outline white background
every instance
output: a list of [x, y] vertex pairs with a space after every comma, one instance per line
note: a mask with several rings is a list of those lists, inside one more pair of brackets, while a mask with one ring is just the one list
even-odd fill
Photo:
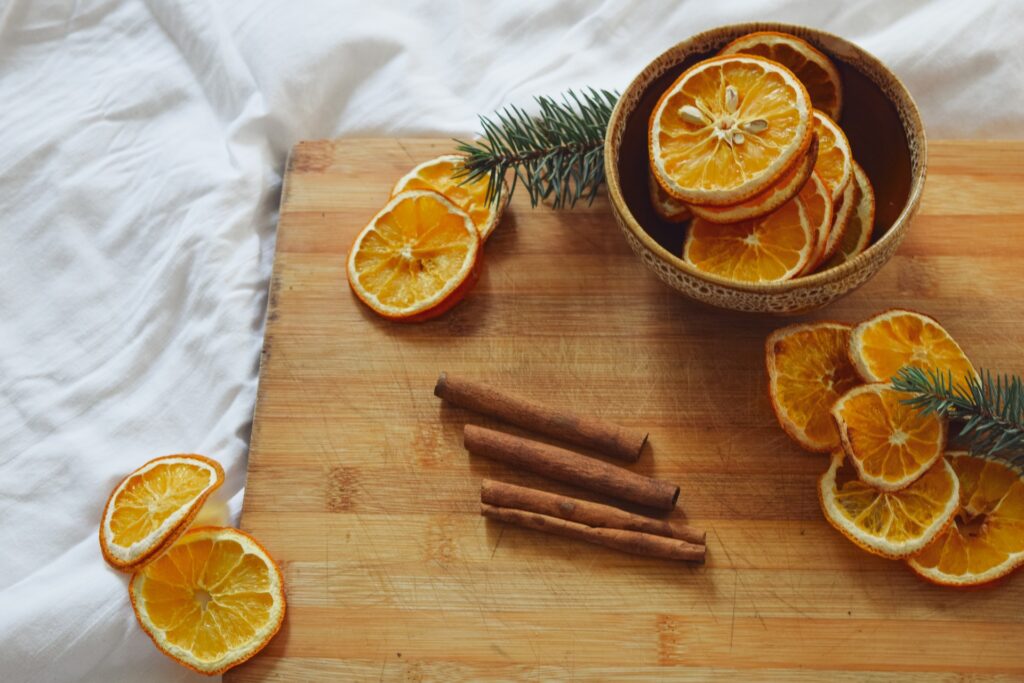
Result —
[[761, 19], [804, 23], [844, 35], [880, 57], [905, 81], [922, 110], [929, 137], [1023, 137], [1024, 124], [1024, 28], [1017, 3], [986, 0], [935, 2], [577, 1], [553, 2], [415, 2], [296, 0], [102, 2], [43, 0], [0, 0], [0, 679], [7, 681], [205, 681], [159, 654], [134, 622], [123, 576], [106, 567], [99, 552], [95, 527], [110, 488], [126, 473], [155, 455], [193, 451], [218, 458], [228, 473], [222, 496], [235, 520], [240, 507], [282, 167], [288, 150], [297, 140], [333, 136], [471, 134], [476, 114], [572, 87], [622, 88], [652, 57], [692, 33], [724, 23]]

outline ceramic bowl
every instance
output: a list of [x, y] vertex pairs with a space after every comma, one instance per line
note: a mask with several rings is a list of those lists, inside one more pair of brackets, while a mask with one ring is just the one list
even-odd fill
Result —
[[[608, 191], [613, 213], [632, 249], [661, 280], [688, 297], [718, 307], [740, 311], [792, 315], [822, 307], [865, 283], [890, 259], [905, 236], [919, 205], [926, 175], [926, 139], [920, 116], [912, 97], [899, 79], [874, 56], [840, 37], [811, 28], [777, 23], [749, 23], [719, 27], [696, 35], [672, 47], [648, 64], [624, 91], [610, 118], [604, 155]], [[805, 39], [831, 58], [841, 73], [845, 100], [840, 122], [850, 142], [855, 157], [870, 178], [876, 195], [876, 216], [870, 248], [851, 260], [834, 268], [781, 282], [743, 284], [697, 270], [680, 258], [686, 227], [660, 220], [651, 205], [648, 192], [647, 123], [659, 97], [687, 67], [712, 55], [732, 40], [747, 33], [765, 30], [783, 31]]]

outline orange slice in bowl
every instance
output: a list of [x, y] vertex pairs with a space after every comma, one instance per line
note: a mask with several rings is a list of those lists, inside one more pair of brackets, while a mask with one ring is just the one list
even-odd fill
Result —
[[249, 659], [262, 649], [279, 630], [286, 610], [283, 579], [280, 570], [263, 547], [249, 535], [234, 528], [204, 527], [188, 531], [166, 553], [134, 575], [129, 586], [130, 599], [139, 624], [160, 650], [184, 666], [207, 675], [218, 674]]
[[1021, 473], [1000, 462], [986, 460], [961, 453], [951, 453], [946, 456], [958, 478], [960, 493], [960, 509], [951, 525], [918, 553], [906, 560], [911, 569], [922, 577], [937, 584], [955, 586], [974, 586], [984, 584], [1005, 576], [1024, 564], [1024, 480]]
[[838, 202], [851, 179], [853, 172], [852, 168], [853, 154], [844, 132], [831, 118], [816, 109], [813, 116], [815, 131], [819, 138], [819, 151], [815, 169], [831, 192], [833, 201]]
[[829, 259], [837, 250], [847, 230], [856, 206], [856, 177], [854, 177], [843, 192], [841, 198], [836, 204], [832, 222], [827, 231], [827, 238], [818, 257], [816, 268]]
[[348, 255], [347, 272], [350, 285], [359, 299], [378, 314], [394, 320], [417, 322], [440, 315], [460, 300], [476, 281], [481, 242], [477, 229], [468, 214], [442, 195], [432, 191], [412, 190], [395, 195], [357, 237]]
[[817, 156], [817, 137], [812, 135], [812, 141], [807, 153], [771, 188], [735, 205], [722, 207], [691, 205], [690, 209], [694, 215], [713, 223], [730, 223], [755, 219], [768, 214], [777, 209], [795, 196], [805, 185], [813, 172]]
[[833, 221], [833, 203], [829, 192], [817, 173], [812, 173], [811, 179], [807, 182], [801, 191], [799, 196], [806, 210], [806, 214], [815, 237], [815, 246], [810, 257], [802, 270], [800, 275], [811, 273], [821, 258], [821, 254], [824, 250]]
[[777, 330], [768, 337], [766, 343], [766, 366], [768, 374], [770, 399], [777, 418], [784, 431], [806, 449], [818, 452], [828, 452], [839, 448], [841, 442], [839, 433], [831, 414], [831, 408], [841, 395], [861, 382], [849, 358], [847, 351], [851, 326], [845, 324], [824, 322], [820, 323], [791, 325]]
[[790, 279], [799, 273], [810, 257], [815, 245], [815, 237], [802, 202], [798, 195], [769, 215], [756, 219], [728, 224], [714, 224], [698, 218], [691, 223], [683, 248], [683, 258], [697, 269], [732, 281], [747, 282], [770, 282]]
[[445, 155], [425, 162], [417, 166], [397, 182], [392, 191], [392, 197], [408, 190], [430, 190], [441, 194], [465, 211], [469, 215], [483, 240], [487, 239], [498, 223], [504, 210], [508, 192], [503, 192], [500, 204], [487, 202], [489, 181], [486, 176], [463, 184], [464, 178], [457, 176], [464, 158], [458, 155]]
[[833, 454], [830, 467], [819, 481], [819, 501], [828, 522], [854, 543], [869, 552], [893, 559], [905, 558], [919, 551], [946, 529], [953, 519], [959, 504], [959, 484], [956, 476], [945, 459], [938, 460], [919, 478], [906, 488], [895, 492], [881, 491], [859, 480], [849, 466], [844, 466], [846, 456], [841, 450]]
[[652, 113], [649, 126], [649, 149], [651, 165], [659, 181], [669, 194], [689, 204], [724, 206], [737, 204], [769, 188], [789, 170], [807, 151], [813, 129], [809, 96], [800, 81], [785, 67], [762, 58], [744, 55], [727, 55], [710, 58], [691, 66], [664, 93]]
[[688, 220], [691, 216], [691, 212], [686, 204], [670, 196], [658, 182], [654, 176], [653, 171], [649, 171], [648, 182], [650, 200], [655, 212], [662, 220], [672, 223], [679, 223]]
[[864, 483], [886, 491], [894, 491], [905, 487], [922, 475], [943, 453], [946, 443], [946, 427], [944, 419], [934, 413], [926, 414], [902, 402], [911, 395], [893, 389], [887, 384], [877, 383], [858, 386], [841, 396], [832, 409], [845, 450]]
[[745, 35], [733, 41], [721, 50], [719, 54], [735, 54], [740, 53], [760, 56], [782, 64], [792, 71], [806, 87], [814, 107], [825, 112], [834, 120], [839, 120], [842, 106], [842, 86], [839, 72], [831, 60], [808, 42], [790, 34], [770, 31], [762, 31]]
[[955, 380], [965, 377], [976, 377], [977, 373], [967, 356], [948, 332], [934, 318], [911, 311], [895, 309], [881, 313], [855, 326], [851, 335], [850, 356], [862, 377], [869, 382], [888, 382], [905, 366], [952, 373]]
[[[875, 198], [873, 188], [867, 175], [860, 165], [854, 160], [853, 198], [851, 205], [857, 207], [850, 212], [849, 219], [836, 247], [835, 252], [822, 268], [832, 268], [852, 259], [867, 249], [873, 233], [875, 210]], [[846, 203], [844, 198], [840, 211], [846, 210]]]
[[155, 458], [128, 475], [114, 488], [105, 505], [99, 530], [99, 540], [103, 556], [110, 565], [122, 571], [132, 571], [166, 550], [190, 525], [211, 493], [224, 482], [224, 471], [218, 462], [200, 455], [182, 454]]

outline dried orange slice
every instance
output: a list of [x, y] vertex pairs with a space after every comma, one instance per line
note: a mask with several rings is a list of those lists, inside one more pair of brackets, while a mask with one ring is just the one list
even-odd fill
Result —
[[977, 376], [975, 369], [958, 344], [940, 324], [931, 317], [907, 310], [894, 309], [882, 313], [855, 326], [851, 336], [850, 356], [861, 375], [868, 382], [890, 381], [904, 365], [952, 373], [954, 379]]
[[198, 672], [210, 675], [218, 674], [249, 659], [262, 649], [279, 630], [285, 613], [284, 583], [279, 569], [263, 547], [249, 535], [233, 528], [203, 527], [188, 531], [166, 553], [133, 575], [129, 588], [131, 602], [139, 623], [160, 650], [178, 662]]
[[412, 190], [395, 195], [360, 233], [348, 255], [347, 269], [349, 284], [359, 299], [377, 313], [388, 318], [406, 321], [420, 321], [440, 315], [460, 300], [476, 281], [478, 257], [481, 252], [481, 241], [476, 227], [468, 214], [442, 195], [432, 191]]
[[670, 196], [658, 182], [654, 176], [653, 171], [649, 171], [648, 183], [650, 200], [656, 214], [663, 220], [673, 223], [679, 223], [691, 218], [691, 212], [686, 204]]
[[816, 109], [813, 116], [815, 131], [819, 138], [819, 151], [815, 169], [831, 192], [833, 201], [838, 202], [852, 177], [852, 166], [853, 154], [844, 132], [831, 118]]
[[817, 267], [830, 258], [836, 251], [844, 236], [852, 217], [856, 203], [856, 178], [854, 177], [847, 185], [840, 199], [836, 204], [832, 222], [827, 231], [827, 238], [818, 257]]
[[788, 69], [774, 62], [746, 55], [725, 55], [708, 59], [691, 66], [663, 94], [652, 114], [649, 127], [649, 149], [651, 164], [659, 181], [669, 194], [689, 204], [724, 206], [739, 203], [770, 187], [806, 153], [811, 140], [812, 124], [810, 99], [803, 85]]
[[937, 584], [957, 586], [976, 586], [1003, 577], [1024, 564], [1024, 480], [1021, 473], [1002, 463], [969, 456], [964, 453], [951, 453], [947, 456], [959, 482], [960, 509], [951, 525], [920, 552], [906, 560], [911, 569], [923, 577]]
[[[839, 240], [834, 253], [822, 268], [831, 268], [850, 260], [867, 249], [873, 232], [875, 212], [875, 198], [873, 188], [867, 175], [860, 165], [854, 160], [853, 165], [854, 172], [853, 185], [853, 198], [849, 205], [857, 207], [850, 212], [846, 227]], [[846, 211], [847, 203], [844, 198], [840, 211]]]
[[857, 479], [852, 467], [844, 466], [846, 456], [841, 450], [832, 455], [831, 465], [819, 482], [819, 501], [828, 522], [854, 543], [872, 553], [895, 559], [904, 558], [920, 550], [940, 534], [952, 521], [959, 504], [959, 485], [955, 474], [945, 459], [938, 460], [920, 478], [904, 489], [894, 492], [881, 491]]
[[810, 257], [815, 245], [815, 238], [802, 202], [798, 195], [769, 215], [756, 219], [728, 224], [715, 224], [696, 217], [691, 225], [683, 247], [683, 258], [697, 269], [732, 281], [751, 282], [764, 282], [790, 279], [799, 273]]
[[99, 540], [103, 556], [109, 564], [122, 571], [131, 571], [145, 563], [163, 551], [188, 528], [209, 495], [224, 482], [224, 471], [218, 462], [200, 455], [182, 454], [159, 457], [151, 460], [125, 477], [113, 490], [106, 503], [99, 529]]
[[861, 382], [849, 359], [847, 351], [851, 326], [839, 323], [824, 322], [811, 324], [797, 324], [778, 329], [766, 339], [766, 364], [769, 380], [769, 393], [773, 409], [782, 428], [803, 447], [811, 451], [826, 452], [840, 448], [840, 435], [831, 414], [831, 408], [841, 395]]
[[463, 178], [455, 176], [461, 168], [463, 157], [456, 155], [445, 155], [425, 162], [417, 166], [397, 182], [391, 193], [394, 196], [408, 190], [430, 190], [440, 193], [462, 209], [469, 215], [483, 240], [487, 239], [498, 223], [504, 210], [508, 192], [503, 192], [501, 202], [493, 204], [487, 201], [489, 181], [486, 176], [471, 182], [463, 183]]
[[810, 273], [820, 260], [833, 222], [833, 204], [830, 193], [818, 175], [812, 172], [811, 178], [801, 190], [799, 196], [806, 210], [806, 214], [815, 237], [815, 245], [811, 255], [800, 274]]
[[927, 414], [902, 402], [911, 396], [893, 389], [887, 384], [877, 383], [855, 387], [840, 397], [833, 407], [832, 412], [838, 426], [844, 449], [857, 469], [862, 481], [885, 491], [895, 491], [908, 485], [924, 473], [943, 453], [946, 443], [946, 426], [943, 418], [933, 413]]
[[812, 135], [812, 141], [807, 153], [773, 186], [749, 199], [732, 206], [719, 207], [692, 205], [690, 209], [694, 215], [713, 223], [729, 223], [758, 218], [774, 211], [791, 199], [804, 187], [813, 170], [817, 155], [817, 137]]
[[721, 50], [719, 54], [735, 54], [740, 53], [760, 56], [782, 64], [792, 71], [806, 87], [814, 107], [825, 112], [834, 120], [839, 120], [842, 104], [842, 86], [839, 72], [829, 58], [805, 40], [789, 34], [770, 31], [762, 31], [745, 35], [733, 41]]

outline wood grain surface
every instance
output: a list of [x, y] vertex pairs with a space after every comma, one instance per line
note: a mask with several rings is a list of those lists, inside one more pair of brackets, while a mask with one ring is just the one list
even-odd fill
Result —
[[[531, 209], [521, 194], [486, 246], [486, 264], [478, 286], [453, 312], [423, 325], [401, 325], [380, 320], [354, 298], [345, 281], [344, 259], [355, 234], [386, 200], [393, 182], [415, 164], [452, 148], [448, 140], [350, 140], [302, 142], [293, 150], [284, 187], [242, 522], [282, 564], [289, 603], [284, 627], [261, 655], [225, 676], [228, 681], [441, 680], [670, 680], [885, 681], [1021, 680], [1024, 674], [1024, 578], [1018, 575], [988, 590], [960, 591], [930, 586], [898, 563], [867, 555], [831, 529], [819, 511], [815, 485], [828, 460], [804, 452], [782, 433], [769, 407], [762, 356], [766, 334], [787, 321], [718, 311], [689, 302], [656, 280], [629, 251], [603, 200], [571, 212]], [[516, 393], [651, 432], [650, 443], [633, 469], [682, 484], [676, 518], [709, 530], [706, 566], [642, 558], [485, 520], [479, 514], [479, 485], [487, 477], [602, 500], [466, 453], [460, 440], [463, 424], [500, 425], [441, 403], [431, 393], [440, 370], [494, 383]], [[924, 205], [897, 257], [864, 287], [828, 308], [798, 320], [857, 321], [887, 307], [907, 307], [937, 316], [981, 367], [1024, 373], [1024, 142], [933, 142]]]

